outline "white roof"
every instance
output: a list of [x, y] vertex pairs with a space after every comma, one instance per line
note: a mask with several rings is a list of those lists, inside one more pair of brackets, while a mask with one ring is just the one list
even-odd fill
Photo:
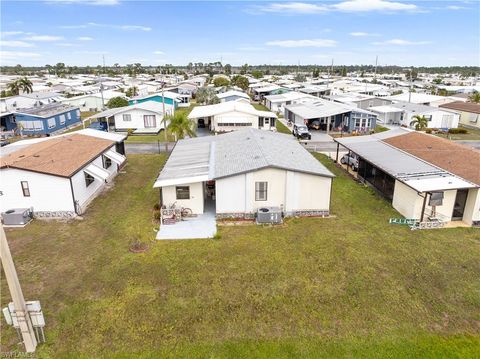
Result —
[[[163, 104], [159, 102], [153, 101], [147, 101], [140, 103], [136, 103], [132, 105], [121, 107], [109, 109], [93, 115], [88, 118], [93, 119], [106, 117], [110, 117], [120, 113], [126, 112], [139, 109], [155, 113], [163, 116]], [[167, 115], [172, 105], [165, 104]]]
[[287, 92], [282, 94], [265, 96], [265, 100], [266, 99], [272, 103], [280, 103], [284, 102], [297, 100], [305, 98], [319, 99], [316, 97], [308, 94], [295, 91], [290, 91], [292, 92]]
[[246, 113], [257, 116], [262, 117], [266, 117], [275, 118], [277, 117], [273, 112], [256, 110], [252, 105], [243, 101], [230, 101], [217, 104], [204, 106], [197, 106], [193, 108], [188, 117], [189, 119], [193, 119], [206, 117], [218, 115], [223, 113], [232, 112], [239, 112]]
[[73, 132], [75, 133], [90, 136], [117, 142], [121, 142], [127, 138], [127, 136], [122, 134], [103, 131], [87, 128], [88, 129], [83, 129]]
[[[395, 101], [399, 101], [408, 102], [419, 104], [439, 101], [448, 99], [447, 97], [428, 94], [420, 93], [410, 93], [411, 97], [408, 92], [400, 94], [386, 97], [387, 99]], [[409, 97], [410, 97], [410, 101], [409, 102]]]
[[314, 101], [310, 102], [293, 104], [285, 106], [287, 110], [288, 110], [299, 116], [304, 119], [309, 119], [327, 117], [335, 115], [353, 111], [357, 112], [370, 114], [375, 115], [368, 111], [357, 108], [353, 105], [349, 105], [332, 101], [324, 100], [319, 98]]
[[378, 113], [391, 113], [402, 112], [404, 111], [396, 107], [385, 105], [383, 106], [374, 106], [367, 108], [371, 111]]
[[226, 98], [232, 96], [236, 96], [241, 97], [246, 99], [250, 99], [248, 95], [245, 93], [240, 91], [230, 90], [223, 93], [218, 94], [217, 97], [220, 99]]

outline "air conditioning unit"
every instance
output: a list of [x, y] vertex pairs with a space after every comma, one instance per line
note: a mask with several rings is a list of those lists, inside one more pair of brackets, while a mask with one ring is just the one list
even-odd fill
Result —
[[26, 225], [32, 220], [33, 216], [33, 210], [30, 208], [17, 208], [15, 209], [10, 209], [3, 213], [2, 212], [3, 225]]
[[257, 214], [256, 219], [257, 224], [266, 224], [270, 223], [271, 224], [275, 224], [282, 223], [282, 212], [280, 208], [278, 207], [262, 207], [257, 210]]

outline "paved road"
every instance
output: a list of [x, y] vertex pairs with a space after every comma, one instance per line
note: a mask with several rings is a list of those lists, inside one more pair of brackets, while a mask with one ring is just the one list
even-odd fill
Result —
[[467, 141], [461, 140], [463, 141], [454, 141], [458, 143], [459, 143], [473, 147], [477, 149], [480, 149], [480, 141]]
[[[166, 148], [165, 143], [156, 143], [158, 142], [150, 143], [130, 143], [126, 142], [125, 145], [125, 149], [127, 154], [142, 154], [157, 153], [166, 152]], [[175, 143], [169, 142], [167, 145], [169, 153], [173, 148]]]

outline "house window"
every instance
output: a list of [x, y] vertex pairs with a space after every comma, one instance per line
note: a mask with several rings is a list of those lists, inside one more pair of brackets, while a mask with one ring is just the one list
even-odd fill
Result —
[[25, 197], [30, 197], [30, 193], [29, 186], [27, 181], [21, 181], [21, 185], [24, 198]]
[[66, 118], [64, 114], [59, 116], [60, 124], [60, 125], [64, 125], [66, 121]]
[[130, 122], [131, 120], [131, 114], [123, 114], [123, 121], [126, 122]]
[[112, 164], [112, 163], [111, 159], [104, 155], [102, 157], [103, 167], [104, 169], [108, 169]]
[[189, 186], [177, 186], [176, 189], [176, 198], [177, 200], [181, 200], [190, 199], [190, 190]]
[[263, 117], [259, 117], [258, 120], [258, 126], [259, 128], [263, 127], [264, 123], [264, 119]]
[[55, 118], [50, 118], [47, 120], [48, 128], [49, 129], [51, 129], [56, 127], [56, 123]]
[[71, 120], [72, 116], [70, 112], [68, 112], [67, 115], [67, 119], [70, 120]]
[[90, 186], [95, 180], [94, 177], [89, 174], [85, 172], [84, 172], [86, 187]]
[[255, 201], [266, 201], [267, 199], [267, 191], [268, 183], [266, 182], [255, 182]]
[[270, 124], [269, 123], [269, 118], [265, 118], [264, 123], [266, 125]]

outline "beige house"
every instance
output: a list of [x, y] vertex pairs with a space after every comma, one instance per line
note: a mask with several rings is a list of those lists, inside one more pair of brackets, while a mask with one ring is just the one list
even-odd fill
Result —
[[161, 190], [161, 204], [168, 208], [172, 206], [190, 208], [194, 214], [202, 214], [207, 211], [214, 211], [217, 218], [255, 218], [257, 212], [260, 208], [271, 207], [279, 208], [283, 216], [301, 215], [316, 216], [325, 216], [329, 214], [333, 174], [328, 170], [296, 141], [291, 136], [253, 129], [249, 129], [221, 135], [201, 137], [179, 141], [170, 156], [154, 185]]
[[440, 105], [439, 107], [447, 109], [454, 110], [460, 114], [460, 118], [459, 123], [466, 127], [480, 128], [480, 104], [473, 103], [460, 101], [456, 101], [448, 104]]

